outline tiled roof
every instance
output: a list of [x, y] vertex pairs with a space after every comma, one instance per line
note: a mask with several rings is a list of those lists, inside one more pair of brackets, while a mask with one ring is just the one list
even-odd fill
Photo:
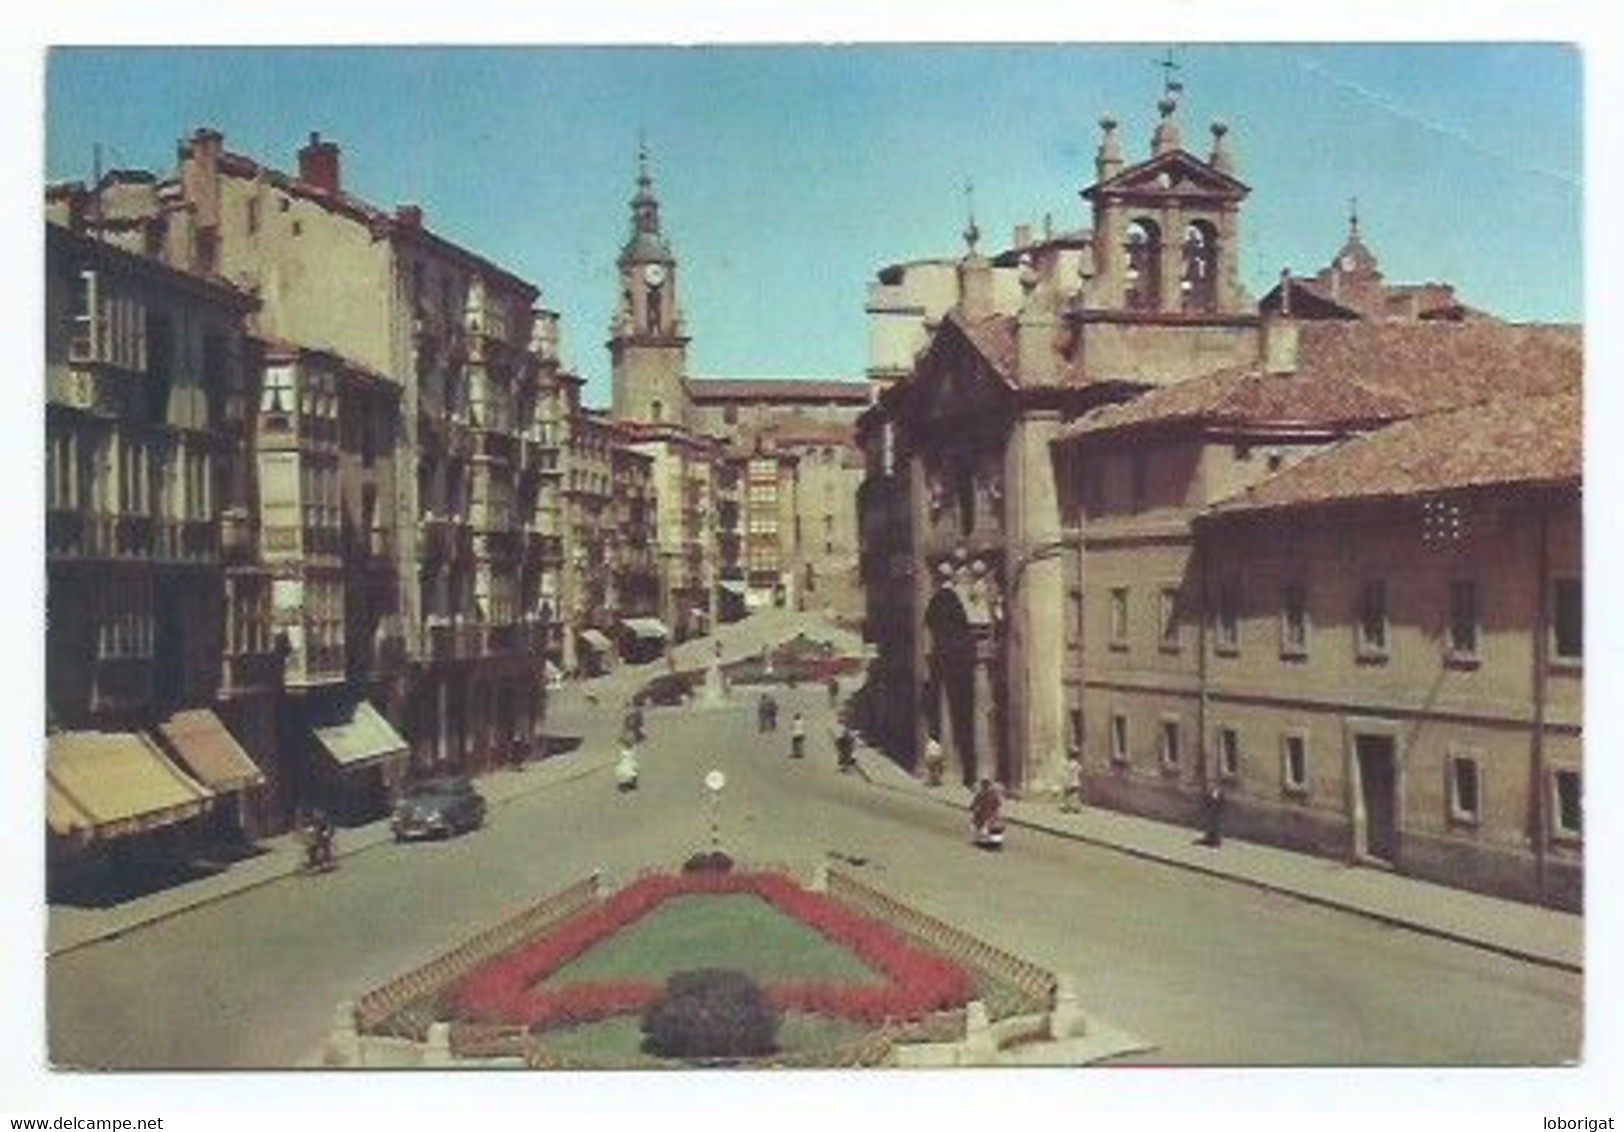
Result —
[[690, 396], [695, 402], [718, 401], [760, 401], [781, 400], [834, 401], [866, 405], [872, 396], [869, 382], [836, 379], [750, 378], [691, 378], [685, 382]]
[[1507, 395], [1539, 395], [1578, 388], [1583, 369], [1583, 342], [1577, 329], [1564, 326], [1441, 322], [1353, 323], [1325, 322], [1300, 325], [1297, 375], [1332, 378], [1405, 398], [1414, 413], [1457, 407]]
[[1101, 408], [1066, 427], [1061, 439], [1180, 422], [1240, 425], [1354, 426], [1464, 406], [1507, 395], [1531, 396], [1578, 389], [1583, 369], [1583, 341], [1576, 329], [1558, 326], [1485, 323], [1297, 321], [1297, 360], [1291, 374], [1263, 374], [1257, 366], [1228, 370], [1151, 391], [1128, 403]]
[[1065, 427], [1061, 439], [1186, 423], [1287, 426], [1321, 428], [1366, 426], [1406, 416], [1406, 401], [1394, 395], [1373, 391], [1354, 383], [1288, 374], [1265, 374], [1249, 368], [1228, 370], [1152, 390], [1133, 400], [1100, 408]]
[[1577, 484], [1582, 478], [1582, 395], [1577, 390], [1552, 395], [1504, 397], [1458, 409], [1422, 415], [1387, 426], [1377, 432], [1343, 441], [1208, 509], [1215, 516], [1361, 500], [1387, 499], [1487, 486]]

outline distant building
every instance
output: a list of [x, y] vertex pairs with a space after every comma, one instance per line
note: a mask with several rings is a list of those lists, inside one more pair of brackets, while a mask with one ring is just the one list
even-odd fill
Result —
[[[861, 611], [856, 569], [855, 498], [862, 477], [853, 434], [855, 419], [871, 400], [870, 387], [864, 382], [791, 378], [702, 378], [688, 376], [686, 322], [679, 288], [680, 266], [660, 223], [659, 204], [645, 160], [640, 163], [629, 237], [617, 261], [622, 289], [608, 340], [613, 370], [613, 417], [640, 435], [639, 448], [658, 459], [655, 474], [665, 591], [661, 615], [678, 638], [707, 631], [716, 621], [767, 605], [823, 609], [854, 619]], [[669, 497], [680, 482], [681, 503]]]

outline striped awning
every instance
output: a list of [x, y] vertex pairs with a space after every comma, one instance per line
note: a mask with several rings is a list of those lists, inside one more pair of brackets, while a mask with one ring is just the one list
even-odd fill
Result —
[[47, 767], [47, 824], [52, 831], [63, 837], [108, 839], [124, 836], [180, 822], [199, 815], [212, 806], [214, 794], [171, 762], [149, 736], [131, 732], [62, 732], [48, 736]]
[[362, 700], [328, 715], [313, 724], [314, 734], [323, 749], [343, 771], [355, 770], [394, 757], [402, 757], [408, 754], [407, 743], [380, 712], [370, 702]]
[[266, 777], [213, 711], [203, 709], [178, 712], [159, 726], [159, 732], [169, 748], [192, 775], [217, 793], [235, 792], [263, 784]]

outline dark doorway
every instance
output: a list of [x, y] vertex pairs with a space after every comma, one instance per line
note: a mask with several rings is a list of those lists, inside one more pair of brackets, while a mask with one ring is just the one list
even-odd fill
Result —
[[1358, 735], [1355, 740], [1363, 813], [1364, 857], [1389, 864], [1397, 863], [1397, 845], [1395, 743], [1389, 736]]

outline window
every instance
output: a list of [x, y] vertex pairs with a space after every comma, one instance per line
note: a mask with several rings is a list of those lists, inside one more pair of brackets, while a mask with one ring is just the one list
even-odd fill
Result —
[[1161, 767], [1165, 772], [1176, 773], [1180, 764], [1181, 752], [1181, 735], [1179, 719], [1175, 716], [1161, 718], [1160, 724], [1159, 753]]
[[1114, 712], [1111, 721], [1111, 742], [1110, 757], [1114, 763], [1125, 765], [1129, 760], [1129, 747], [1128, 720], [1126, 714], [1119, 712]]
[[1448, 759], [1448, 795], [1449, 817], [1453, 823], [1475, 825], [1480, 821], [1482, 775], [1480, 759], [1471, 754], [1455, 754]]
[[723, 408], [723, 418], [726, 423], [731, 425], [738, 423], [738, 406], [729, 404]]
[[1451, 660], [1475, 660], [1478, 650], [1479, 633], [1476, 583], [1470, 580], [1451, 581], [1449, 588], [1448, 653]]
[[266, 369], [262, 392], [261, 407], [262, 412], [283, 414], [291, 412], [295, 403], [296, 392], [294, 375], [291, 368], [279, 366]]
[[1282, 788], [1289, 795], [1301, 796], [1308, 794], [1307, 759], [1307, 740], [1305, 735], [1299, 732], [1288, 732], [1282, 735]]
[[1231, 726], [1220, 726], [1217, 735], [1217, 756], [1218, 770], [1221, 777], [1231, 781], [1239, 776], [1241, 753], [1241, 745], [1238, 730]]
[[1555, 583], [1553, 620], [1554, 648], [1556, 658], [1560, 661], [1579, 661], [1583, 654], [1583, 611], [1581, 582], [1576, 578], [1558, 578]]
[[663, 422], [664, 410], [663, 401], [656, 399], [651, 402], [650, 412], [651, 420], [656, 423]]
[[1159, 646], [1163, 652], [1176, 653], [1180, 650], [1179, 601], [1179, 588], [1175, 586], [1164, 586], [1159, 593]]
[[1388, 607], [1385, 580], [1368, 580], [1363, 587], [1359, 623], [1359, 653], [1361, 660], [1384, 659], [1388, 649]]
[[1580, 772], [1573, 770], [1559, 769], [1553, 772], [1552, 782], [1553, 790], [1551, 825], [1553, 833], [1558, 836], [1571, 839], [1582, 836], [1582, 805]]
[[245, 202], [246, 224], [247, 231], [250, 235], [258, 233], [260, 223], [260, 203], [257, 197], [251, 197]]
[[1069, 650], [1076, 650], [1082, 640], [1083, 630], [1083, 602], [1081, 593], [1074, 590], [1068, 594], [1068, 607], [1066, 625], [1066, 642]]
[[1297, 658], [1305, 656], [1307, 652], [1307, 634], [1306, 589], [1301, 583], [1290, 583], [1283, 587], [1281, 593], [1281, 656]]
[[1110, 590], [1110, 609], [1109, 613], [1110, 645], [1113, 649], [1124, 650], [1128, 647], [1129, 623], [1129, 589], [1125, 587], [1117, 587]]
[[1227, 577], [1219, 585], [1218, 602], [1215, 630], [1215, 644], [1218, 652], [1232, 654], [1239, 652], [1238, 626], [1239, 622], [1240, 590], [1239, 578]]

